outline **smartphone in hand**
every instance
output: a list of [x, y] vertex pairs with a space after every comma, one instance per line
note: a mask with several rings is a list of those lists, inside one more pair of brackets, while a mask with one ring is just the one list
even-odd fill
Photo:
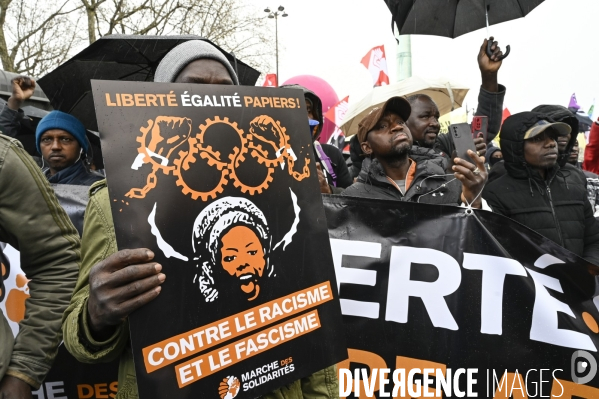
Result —
[[449, 134], [451, 134], [456, 150], [457, 157], [458, 157], [472, 163], [474, 162], [467, 152], [468, 150], [472, 150], [476, 154], [476, 149], [472, 135], [471, 128], [469, 124], [465, 123], [460, 123], [458, 124], [453, 124], [449, 126]]
[[488, 132], [488, 116], [474, 116], [472, 120], [471, 127], [472, 137], [474, 138], [483, 137], [486, 144], [488, 139]]

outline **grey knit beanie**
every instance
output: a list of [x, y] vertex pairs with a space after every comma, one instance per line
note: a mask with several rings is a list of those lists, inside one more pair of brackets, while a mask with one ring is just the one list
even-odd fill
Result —
[[238, 78], [233, 68], [223, 53], [210, 43], [202, 40], [191, 40], [180, 44], [169, 51], [160, 62], [154, 75], [154, 82], [173, 82], [182, 70], [191, 62], [200, 59], [212, 59], [217, 61], [226, 67], [235, 85], [239, 84]]

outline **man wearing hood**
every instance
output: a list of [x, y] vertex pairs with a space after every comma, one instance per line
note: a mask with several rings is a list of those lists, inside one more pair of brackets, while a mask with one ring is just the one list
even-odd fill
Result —
[[498, 147], [492, 146], [487, 149], [485, 156], [486, 165], [487, 164], [489, 169], [493, 167], [496, 163], [502, 161], [503, 159], [503, 155], [500, 148]]
[[[579, 124], [577, 118], [568, 108], [558, 105], [540, 105], [532, 109], [532, 112], [536, 112], [541, 113], [552, 119], [553, 121], [567, 123], [571, 128], [571, 133], [567, 135], [557, 137], [557, 147], [559, 155], [557, 162], [560, 166], [571, 173], [583, 174], [580, 168], [573, 167], [568, 162], [573, 148], [576, 142], [579, 131]], [[495, 162], [489, 174], [489, 183], [500, 177], [506, 173], [504, 162]]]
[[337, 147], [327, 144], [320, 144], [318, 141], [324, 122], [321, 100], [315, 93], [302, 86], [294, 84], [279, 86], [282, 88], [301, 89], [304, 93], [313, 142], [314, 142], [314, 155], [316, 160], [321, 193], [330, 194], [338, 194], [353, 183], [353, 181], [342, 153]]
[[486, 171], [484, 167], [484, 158], [478, 157], [471, 150], [469, 155], [476, 160], [477, 165], [458, 158], [454, 158], [454, 178], [448, 177], [445, 172], [445, 162], [442, 156], [429, 149], [412, 145], [412, 136], [405, 122], [410, 116], [411, 108], [409, 102], [404, 97], [392, 97], [382, 107], [373, 109], [359, 124], [358, 135], [362, 150], [367, 157], [364, 161], [356, 183], [345, 190], [342, 195], [349, 196], [417, 202], [435, 204], [458, 205], [463, 203], [470, 204], [477, 209], [482, 207], [480, 194], [486, 180]]
[[[64, 345], [77, 360], [87, 363], [109, 362], [120, 357], [117, 399], [138, 399], [137, 382], [129, 336], [128, 315], [157, 297], [161, 291], [161, 285], [166, 279], [162, 266], [153, 261], [154, 254], [150, 250], [142, 248], [117, 251], [117, 246], [106, 180], [93, 184], [90, 190], [90, 201], [87, 207], [82, 240], [82, 264], [78, 282], [69, 307], [63, 317]], [[201, 40], [191, 40], [178, 45], [163, 57], [155, 72], [154, 81], [197, 84], [212, 84], [235, 85], [239, 84], [236, 73], [223, 53], [209, 43]], [[263, 397], [271, 399], [286, 397], [327, 398], [338, 394], [338, 383], [335, 367], [331, 366], [312, 375], [269, 393]]]
[[507, 216], [557, 243], [563, 247], [595, 264], [599, 264], [599, 224], [593, 216], [594, 212], [588, 200], [586, 188], [586, 181], [582, 173], [572, 173], [569, 167], [562, 167], [559, 162], [558, 138], [570, 135], [573, 127], [563, 122], [556, 122], [544, 114], [535, 112], [525, 112], [513, 115], [506, 119], [503, 125], [500, 140], [505, 166], [507, 173], [487, 185], [482, 195], [494, 212]]

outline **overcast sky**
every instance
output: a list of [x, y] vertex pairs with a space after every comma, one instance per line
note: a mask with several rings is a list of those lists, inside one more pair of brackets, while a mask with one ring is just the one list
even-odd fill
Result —
[[[587, 111], [595, 97], [599, 103], [599, 47], [599, 0], [546, 0], [525, 18], [491, 26], [490, 31], [502, 45], [511, 44], [511, 52], [499, 72], [499, 82], [508, 88], [504, 104], [512, 113], [527, 110], [544, 103], [567, 105], [570, 95], [575, 91], [580, 105]], [[278, 4], [266, 0], [262, 8], [284, 6], [290, 17], [279, 19], [279, 40], [283, 49], [280, 53], [280, 82], [300, 74], [309, 74], [319, 76], [331, 84], [340, 98], [350, 94], [350, 102], [357, 101], [372, 88], [372, 79], [359, 60], [373, 47], [384, 44], [391, 82], [396, 81], [396, 42], [391, 30], [391, 14], [383, 0], [279, 0]], [[412, 36], [412, 61], [413, 75], [427, 77], [448, 77], [467, 84], [471, 89], [466, 101], [468, 108], [475, 107], [480, 79], [476, 58], [487, 31], [483, 29], [455, 39], [432, 36]]]

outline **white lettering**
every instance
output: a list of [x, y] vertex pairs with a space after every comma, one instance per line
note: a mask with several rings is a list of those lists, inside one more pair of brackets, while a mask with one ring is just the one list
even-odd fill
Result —
[[[390, 266], [385, 320], [401, 323], [407, 323], [409, 302], [409, 297], [421, 297], [434, 326], [458, 331], [458, 326], [448, 307], [444, 297], [453, 293], [458, 289], [461, 281], [461, 270], [456, 260], [446, 253], [436, 250], [424, 248], [404, 247], [391, 247]], [[439, 276], [435, 282], [427, 282], [410, 280], [410, 270], [413, 263], [434, 265], [438, 270]]]
[[[337, 282], [337, 289], [339, 293], [341, 283], [374, 286], [376, 283], [376, 278], [377, 272], [373, 270], [366, 270], [354, 268], [342, 267], [343, 259], [344, 256], [355, 256], [375, 258], [380, 258], [381, 248], [381, 244], [369, 242], [348, 240], [330, 239], [334, 265]], [[360, 301], [345, 299], [340, 299], [341, 308], [344, 315], [355, 316], [375, 319], [379, 318], [379, 313], [380, 305], [375, 302]]]

